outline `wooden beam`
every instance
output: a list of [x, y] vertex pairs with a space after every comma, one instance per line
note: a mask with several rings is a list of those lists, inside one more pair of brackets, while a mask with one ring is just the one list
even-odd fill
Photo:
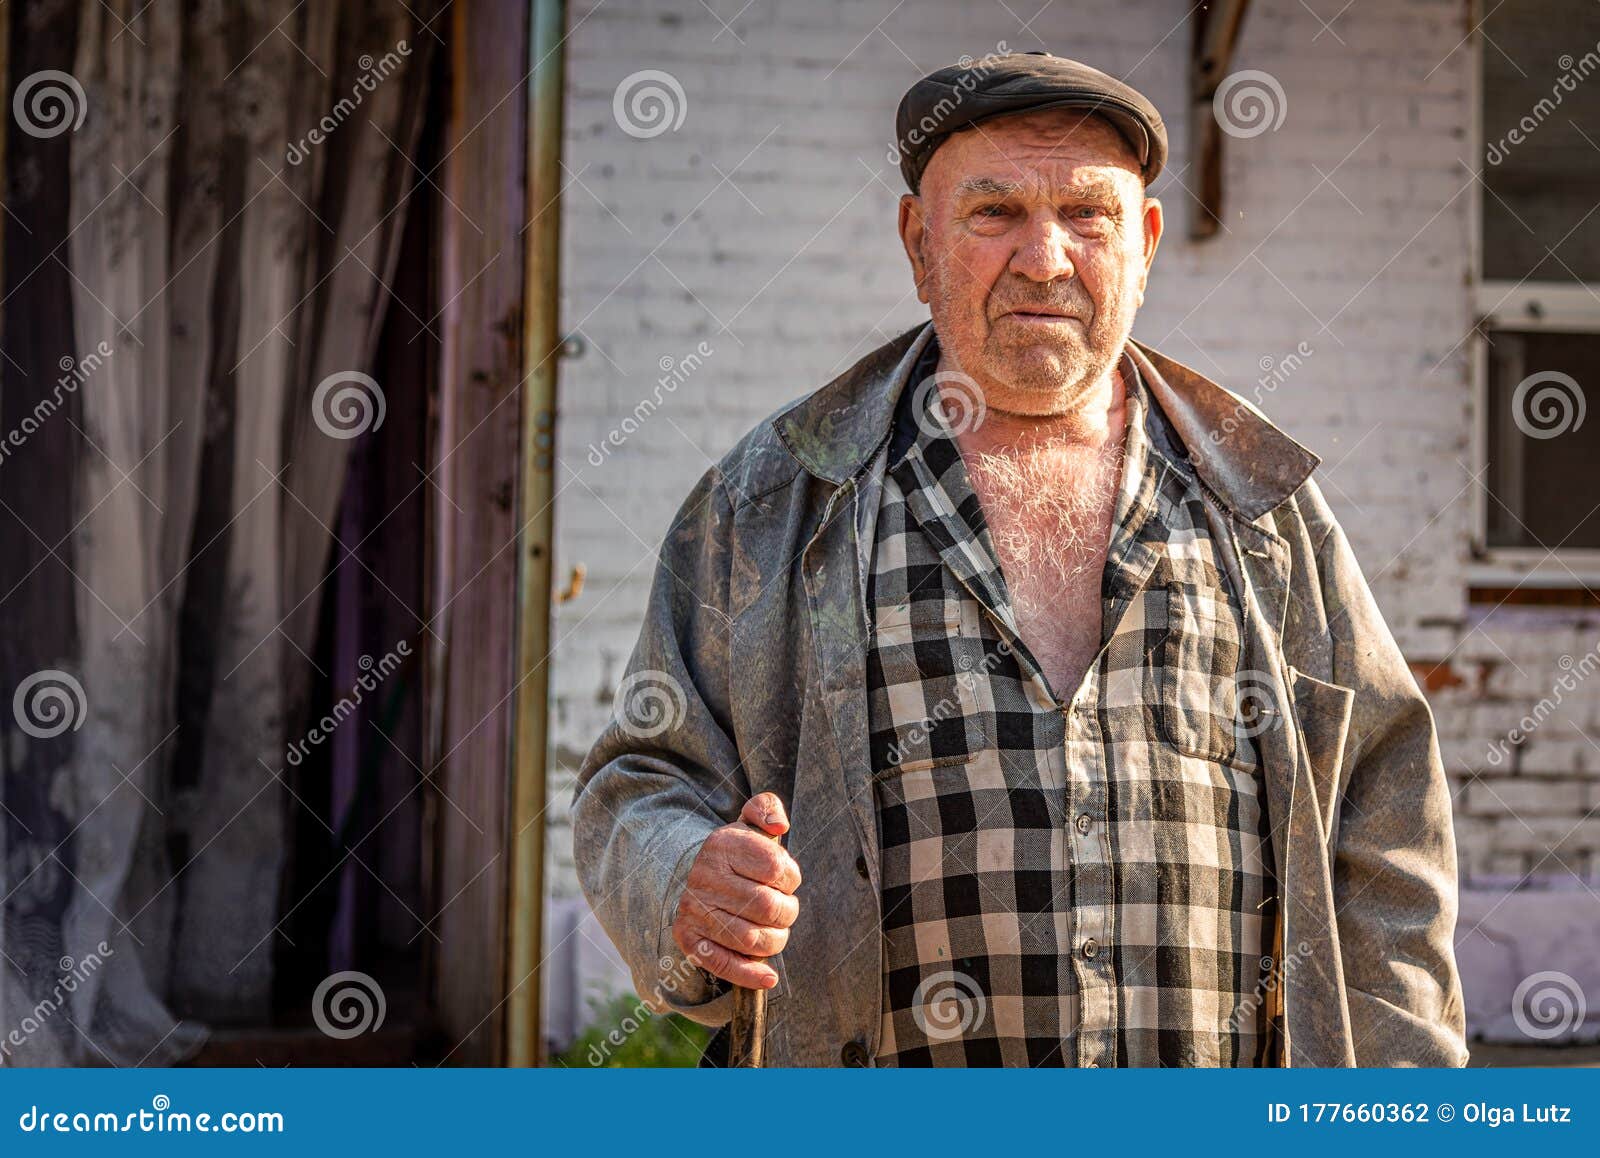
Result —
[[511, 821], [510, 772], [517, 598], [516, 505], [519, 451], [518, 420], [523, 370], [523, 264], [527, 128], [523, 90], [529, 65], [529, 4], [524, 0], [485, 0], [453, 6], [450, 40], [451, 95], [444, 140], [444, 193], [438, 209], [439, 292], [443, 313], [434, 469], [431, 609], [444, 642], [430, 657], [429, 765], [438, 790], [433, 800], [435, 857], [432, 991], [448, 1065], [498, 1065], [504, 1062]]
[[1249, 0], [1220, 0], [1202, 6], [1193, 18], [1190, 63], [1190, 143], [1193, 161], [1193, 200], [1189, 234], [1194, 241], [1214, 236], [1220, 229], [1223, 197], [1223, 135], [1212, 109], [1218, 87], [1230, 71], [1234, 52], [1249, 5]]

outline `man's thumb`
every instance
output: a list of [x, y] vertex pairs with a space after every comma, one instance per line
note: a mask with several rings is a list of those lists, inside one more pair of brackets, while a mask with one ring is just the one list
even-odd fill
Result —
[[781, 836], [789, 830], [789, 822], [786, 810], [780, 798], [773, 792], [763, 792], [751, 798], [743, 807], [740, 819], [745, 823], [762, 831], [771, 836]]

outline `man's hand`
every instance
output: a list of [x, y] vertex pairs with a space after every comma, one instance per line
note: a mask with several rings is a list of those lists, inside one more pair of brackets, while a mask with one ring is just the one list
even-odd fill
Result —
[[747, 801], [737, 822], [712, 831], [694, 860], [673, 923], [673, 937], [690, 961], [718, 977], [749, 989], [769, 989], [777, 984], [777, 973], [764, 959], [782, 952], [800, 908], [794, 893], [801, 882], [800, 868], [775, 838], [788, 831], [789, 824], [783, 804], [774, 793], [761, 793]]

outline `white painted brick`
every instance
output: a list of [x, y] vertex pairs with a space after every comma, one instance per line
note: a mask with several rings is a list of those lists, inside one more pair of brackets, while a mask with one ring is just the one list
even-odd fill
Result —
[[1521, 777], [1485, 775], [1474, 779], [1466, 788], [1467, 811], [1474, 815], [1523, 817], [1544, 816], [1581, 816], [1587, 808], [1589, 784], [1581, 780], [1537, 781]]
[[[552, 738], [569, 770], [606, 720], [609, 690], [634, 642], [655, 548], [688, 488], [756, 419], [827, 380], [872, 347], [924, 319], [894, 227], [900, 177], [884, 156], [899, 95], [924, 71], [1007, 40], [1013, 49], [1052, 47], [1092, 61], [1145, 89], [1168, 115], [1173, 165], [1157, 187], [1169, 220], [1136, 335], [1249, 396], [1263, 357], [1280, 358], [1305, 340], [1316, 350], [1297, 374], [1260, 399], [1266, 412], [1323, 457], [1326, 489], [1400, 644], [1418, 663], [1492, 664], [1487, 702], [1456, 688], [1431, 695], [1447, 765], [1464, 789], [1457, 831], [1464, 873], [1523, 872], [1560, 840], [1563, 863], [1589, 865], [1600, 845], [1600, 823], [1579, 819], [1600, 801], [1600, 755], [1585, 737], [1600, 734], [1600, 679], [1575, 691], [1517, 754], [1518, 775], [1488, 766], [1487, 752], [1556, 682], [1560, 654], [1582, 655], [1600, 631], [1499, 614], [1472, 627], [1465, 602], [1471, 513], [1468, 283], [1470, 66], [1464, 5], [1452, 0], [1354, 5], [1324, 29], [1311, 7], [1331, 17], [1337, 5], [1253, 5], [1235, 63], [1277, 75], [1289, 100], [1284, 127], [1249, 140], [1225, 140], [1225, 234], [1200, 246], [1187, 241], [1188, 140], [1184, 8], [1162, 0], [1100, 1], [1046, 9], [1029, 37], [1001, 7], [932, 0], [902, 7], [846, 0], [801, 4], [712, 4], [733, 24], [730, 32], [697, 0], [578, 0], [571, 15], [566, 166], [575, 175], [564, 204], [564, 324], [591, 342], [586, 356], [563, 364], [557, 573], [582, 560], [590, 576], [583, 596], [557, 609]], [[623, 77], [651, 67], [677, 76], [689, 102], [682, 128], [647, 141], [627, 136], [613, 121], [612, 96]], [[661, 356], [681, 356], [703, 338], [717, 346], [705, 367], [596, 467], [587, 455], [655, 386]], [[552, 837], [552, 883], [561, 896], [576, 895], [566, 837]], [[1462, 773], [1489, 770], [1513, 817]]]

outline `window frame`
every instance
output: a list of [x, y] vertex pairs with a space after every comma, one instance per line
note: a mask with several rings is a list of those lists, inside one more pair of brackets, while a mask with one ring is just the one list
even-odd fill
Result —
[[[1482, 29], [1484, 0], [1471, 0], [1470, 71], [1466, 88], [1470, 105], [1469, 132], [1474, 178], [1470, 185], [1469, 274], [1473, 326], [1469, 340], [1472, 407], [1472, 519], [1468, 580], [1471, 587], [1534, 587], [1556, 589], [1600, 587], [1600, 549], [1491, 547], [1488, 542], [1489, 493], [1489, 332], [1496, 330], [1592, 334], [1600, 340], [1600, 282], [1559, 282], [1488, 280], [1482, 276], [1485, 185], [1483, 158], [1486, 146], [1483, 119], [1485, 38]], [[1600, 421], [1598, 414], [1586, 416], [1586, 421]]]

